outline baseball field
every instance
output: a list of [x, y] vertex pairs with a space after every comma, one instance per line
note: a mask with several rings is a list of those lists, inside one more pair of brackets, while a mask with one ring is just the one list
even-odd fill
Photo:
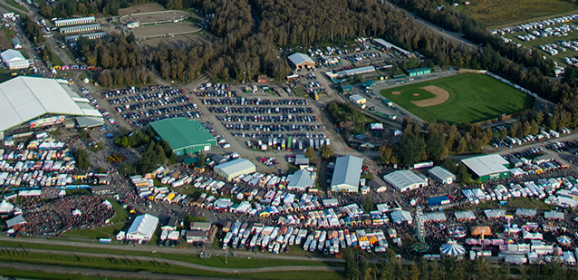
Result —
[[418, 117], [426, 121], [448, 122], [452, 124], [475, 123], [496, 118], [503, 114], [513, 114], [533, 107], [535, 98], [513, 88], [484, 74], [460, 74], [454, 76], [382, 90], [381, 94], [399, 106], [409, 111]]

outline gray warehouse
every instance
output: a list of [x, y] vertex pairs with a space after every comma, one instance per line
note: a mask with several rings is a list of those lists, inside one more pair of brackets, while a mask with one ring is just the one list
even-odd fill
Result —
[[229, 181], [241, 175], [245, 175], [250, 174], [256, 172], [256, 167], [253, 163], [246, 159], [239, 158], [216, 166], [214, 169], [215, 173], [221, 177]]
[[354, 192], [359, 192], [359, 186], [362, 169], [363, 159], [358, 157], [352, 156], [344, 156], [337, 158], [333, 175], [331, 183], [331, 190], [337, 192], [341, 191]]
[[428, 171], [429, 176], [435, 180], [443, 184], [452, 184], [456, 180], [456, 176], [452, 173], [446, 169], [442, 167], [436, 166], [429, 170]]
[[94, 31], [102, 29], [100, 24], [90, 24], [88, 25], [83, 25], [67, 27], [60, 28], [60, 33], [63, 34], [77, 33], [84, 32]]

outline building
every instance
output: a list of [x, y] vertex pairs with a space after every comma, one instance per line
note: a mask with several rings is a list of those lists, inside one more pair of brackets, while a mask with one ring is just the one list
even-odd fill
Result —
[[456, 180], [456, 176], [452, 173], [446, 169], [442, 167], [437, 166], [433, 168], [431, 168], [428, 172], [429, 176], [435, 180], [443, 184], [452, 184]]
[[177, 230], [178, 222], [177, 218], [172, 216], [166, 218], [162, 227], [161, 226], [161, 230], [172, 231]]
[[126, 234], [126, 240], [131, 241], [135, 241], [140, 242], [145, 241], [145, 242], [150, 240], [154, 234], [159, 222], [158, 218], [149, 214], [145, 214], [135, 217], [134, 221], [128, 230]]
[[296, 69], [305, 69], [315, 67], [315, 63], [308, 55], [301, 53], [294, 53], [288, 57], [288, 59], [291, 65]]
[[109, 194], [112, 192], [112, 188], [108, 185], [93, 185], [95, 186], [91, 186], [91, 192], [94, 194], [99, 194], [103, 195], [105, 194]]
[[422, 67], [424, 68], [418, 68], [405, 70], [406, 74], [410, 77], [420, 76], [421, 75], [429, 74], [431, 73], [431, 69], [427, 67]]
[[9, 69], [13, 70], [14, 69], [24, 69], [29, 67], [30, 66], [30, 62], [18, 51], [16, 50], [10, 49], [1, 53], [0, 55], [3, 61]]
[[308, 167], [309, 165], [309, 158], [307, 157], [303, 154], [299, 154], [295, 156], [295, 159], [294, 164], [300, 169], [304, 169]]
[[388, 51], [392, 50], [402, 54], [403, 55], [408, 58], [412, 58], [415, 57], [415, 54], [397, 46], [386, 41], [382, 39], [373, 39], [373, 43], [376, 45], [381, 47]]
[[20, 49], [22, 48], [22, 44], [19, 38], [17, 37], [16, 37], [12, 38], [12, 40], [14, 49]]
[[108, 37], [106, 32], [96, 32], [94, 33], [84, 34], [78, 35], [74, 35], [66, 36], [65, 39], [66, 42], [76, 42], [80, 37], [87, 38], [88, 40], [92, 40], [104, 38]]
[[384, 176], [385, 183], [386, 182], [398, 190], [404, 192], [409, 190], [413, 190], [429, 185], [426, 179], [409, 170], [399, 170], [401, 171], [396, 171]]
[[151, 128], [153, 129], [159, 138], [168, 141], [173, 151], [177, 156], [181, 156], [194, 153], [201, 151], [209, 151], [211, 146], [216, 145], [216, 140], [206, 128], [197, 120], [189, 120], [185, 118], [175, 118], [171, 119], [166, 119], [150, 123]]
[[94, 16], [93, 16], [88, 17], [76, 18], [57, 20], [53, 24], [57, 27], [70, 26], [75, 25], [86, 24], [95, 23], [96, 21]]
[[199, 242], [205, 242], [207, 239], [208, 232], [204, 231], [190, 230], [188, 231], [187, 231], [185, 235], [186, 241], [189, 244], [191, 244]]
[[26, 222], [22, 215], [19, 215], [7, 220], [6, 219], [6, 224], [7, 228], [11, 229], [12, 228], [16, 231], [20, 230], [20, 229], [26, 225]]
[[134, 21], [136, 22], [131, 22], [127, 23], [127, 27], [128, 29], [132, 29], [140, 27], [140, 22], [138, 21]]
[[211, 228], [211, 222], [191, 222], [190, 227], [191, 230], [204, 231], [209, 231]]
[[479, 178], [481, 182], [485, 182], [492, 179], [507, 178], [511, 175], [508, 167], [510, 163], [501, 156], [497, 154], [488, 155], [475, 157], [461, 160], [461, 162], [467, 166], [470, 171], [474, 174], [474, 180]]
[[[306, 169], [302, 169], [297, 171], [293, 174], [288, 176], [288, 181], [290, 182], [286, 185], [287, 190], [295, 190], [304, 192], [308, 190], [309, 188], [313, 188], [315, 185], [316, 176], [316, 172], [313, 172]], [[290, 178], [289, 180], [289, 176], [291, 176]]]
[[355, 104], [359, 105], [366, 104], [367, 101], [366, 98], [358, 94], [354, 95], [351, 95], [349, 98], [349, 100]]
[[356, 68], [340, 71], [336, 73], [337, 77], [339, 77], [339, 78], [351, 76], [358, 75], [375, 72], [376, 71], [375, 67], [370, 65], [371, 66], [368, 66]]
[[335, 192], [339, 191], [354, 192], [359, 192], [359, 186], [362, 169], [363, 159], [358, 157], [352, 156], [345, 156], [337, 158], [331, 183], [331, 190]]
[[7, 81], [0, 84], [0, 110], [2, 113], [2, 118], [0, 118], [0, 139], [9, 136], [17, 137], [31, 135], [33, 131], [47, 126], [63, 124], [67, 116], [87, 116], [102, 117], [101, 113], [92, 107], [86, 98], [81, 98], [69, 88], [65, 80], [59, 80], [28, 77], [20, 76]]
[[268, 78], [267, 75], [258, 75], [257, 82], [260, 83], [266, 83], [268, 82]]
[[229, 181], [241, 175], [245, 175], [250, 174], [256, 172], [256, 167], [253, 163], [246, 159], [239, 158], [228, 162], [223, 164], [217, 165], [214, 169], [215, 173], [226, 180]]
[[81, 25], [68, 27], [64, 27], [60, 28], [60, 33], [63, 34], [77, 33], [94, 31], [98, 30], [102, 29], [101, 28], [100, 24], [90, 24], [88, 25]]

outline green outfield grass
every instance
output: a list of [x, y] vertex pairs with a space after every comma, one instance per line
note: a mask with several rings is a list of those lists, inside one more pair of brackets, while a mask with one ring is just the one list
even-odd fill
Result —
[[501, 27], [506, 27], [521, 23], [534, 21], [534, 19], [547, 18], [564, 15], [571, 14], [578, 10], [578, 6], [567, 1], [559, 0], [518, 0], [514, 1], [508, 0], [489, 0], [485, 1], [477, 1], [471, 5], [467, 6], [459, 5], [457, 10], [462, 10], [469, 14], [474, 18], [481, 20], [489, 30]]
[[[496, 118], [502, 114], [513, 114], [533, 107], [535, 98], [530, 96], [484, 74], [460, 74], [455, 76], [382, 90], [381, 94], [395, 103], [409, 111], [425, 121], [431, 122], [435, 120], [439, 122], [446, 122], [454, 124], [474, 123]], [[433, 97], [432, 93], [419, 89], [426, 86], [436, 86], [446, 90], [450, 95], [447, 101], [438, 105], [427, 107], [418, 107], [410, 101], [417, 101]], [[391, 94], [399, 90], [399, 95]], [[420, 96], [413, 96], [416, 92]]]

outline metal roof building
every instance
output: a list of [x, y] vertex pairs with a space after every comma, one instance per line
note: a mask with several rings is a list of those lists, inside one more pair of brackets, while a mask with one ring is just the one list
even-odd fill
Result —
[[78, 40], [81, 37], [87, 38], [88, 40], [92, 40], [97, 39], [104, 38], [108, 35], [107, 34], [106, 32], [94, 32], [96, 33], [92, 33], [77, 35], [73, 35], [67, 36], [65, 37], [65, 41], [69, 42], [73, 42]]
[[370, 65], [370, 66], [361, 67], [357, 68], [350, 69], [342, 71], [340, 71], [336, 73], [338, 77], [344, 77], [357, 75], [374, 72], [376, 71], [375, 67]]
[[245, 175], [256, 172], [256, 167], [250, 160], [240, 158], [215, 166], [214, 170], [216, 174], [224, 178], [228, 181], [241, 175]]
[[398, 190], [402, 192], [417, 189], [423, 186], [427, 186], [428, 184], [427, 180], [419, 176], [415, 173], [409, 170], [402, 170], [396, 171], [391, 173], [384, 176], [384, 180]]
[[310, 171], [306, 169], [302, 169], [297, 171], [293, 174], [288, 176], [291, 176], [289, 182], [286, 186], [287, 190], [292, 190], [305, 191], [309, 188], [314, 187], [316, 177], [316, 173]]
[[355, 104], [365, 104], [367, 102], [366, 98], [358, 94], [354, 95], [351, 95], [349, 98], [349, 100]]
[[293, 66], [298, 69], [305, 69], [309, 67], [313, 67], [315, 66], [315, 62], [307, 55], [302, 53], [294, 53], [288, 57], [288, 59]]
[[382, 47], [389, 50], [389, 49], [393, 49], [398, 52], [401, 53], [407, 57], [410, 58], [415, 56], [415, 54], [397, 46], [386, 41], [382, 39], [373, 39], [373, 43]]
[[475, 157], [461, 160], [461, 162], [466, 165], [471, 172], [473, 172], [476, 178], [480, 178], [480, 182], [485, 182], [492, 179], [501, 178], [505, 178], [509, 177], [510, 173], [508, 168], [509, 162], [501, 156], [497, 154], [488, 155]]
[[435, 180], [443, 184], [451, 184], [456, 180], [456, 176], [452, 173], [446, 169], [442, 167], [436, 166], [429, 170], [428, 171], [429, 176]]
[[150, 126], [161, 139], [168, 141], [174, 153], [178, 156], [182, 156], [188, 154], [196, 153], [200, 151], [209, 151], [211, 146], [216, 145], [216, 141], [211, 133], [197, 120], [189, 120], [185, 118], [175, 118], [171, 119], [166, 119], [150, 123]]
[[158, 218], [149, 214], [145, 214], [136, 217], [134, 221], [128, 230], [126, 234], [126, 239], [132, 241], [149, 241], [153, 235], [157, 227], [159, 222]]
[[358, 157], [352, 156], [345, 156], [337, 158], [334, 171], [331, 182], [331, 191], [336, 191], [359, 192], [359, 186], [362, 169], [363, 159]]
[[67, 26], [82, 24], [87, 24], [96, 22], [94, 15], [89, 17], [74, 18], [68, 19], [57, 20], [53, 23], [56, 27]]
[[0, 112], [2, 112], [2, 118], [0, 118], [0, 138], [18, 133], [29, 131], [34, 128], [63, 123], [66, 116], [87, 116], [102, 117], [99, 111], [86, 104], [79, 102], [75, 102], [74, 98], [79, 96], [67, 86], [53, 79], [26, 77], [20, 76], [7, 81], [0, 84]]
[[1, 53], [0, 55], [5, 64], [7, 65], [9, 69], [20, 69], [27, 68], [30, 66], [30, 62], [18, 51], [16, 50], [10, 49]]
[[93, 31], [102, 29], [100, 24], [89, 24], [87, 25], [81, 25], [68, 27], [64, 27], [60, 28], [60, 33], [63, 34], [76, 33]]

